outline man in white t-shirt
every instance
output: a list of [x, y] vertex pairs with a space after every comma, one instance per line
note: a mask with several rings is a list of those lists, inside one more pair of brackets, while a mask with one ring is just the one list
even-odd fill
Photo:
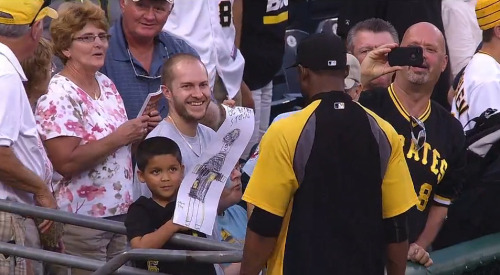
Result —
[[[474, 142], [469, 148], [481, 148], [474, 150], [468, 150], [467, 171], [466, 181], [458, 199], [450, 206], [446, 221], [436, 240], [432, 245], [435, 250], [490, 234], [500, 232], [498, 197], [500, 193], [500, 188], [497, 183], [500, 179], [500, 158], [494, 149], [498, 144], [498, 140], [487, 138], [483, 133], [493, 128], [486, 126], [486, 130], [479, 134], [482, 138]], [[459, 120], [466, 131], [473, 129], [477, 123], [473, 119], [480, 117], [486, 110], [490, 108], [500, 112], [500, 0], [478, 0], [475, 8], [478, 25], [483, 32], [481, 50], [473, 56], [466, 67], [457, 87], [452, 104], [452, 112]], [[484, 157], [474, 156], [475, 153], [480, 154], [485, 153]]]
[[242, 0], [176, 0], [175, 5], [163, 29], [183, 39], [198, 52], [208, 71], [210, 87], [214, 87], [214, 96], [220, 104], [225, 99], [234, 99], [237, 105], [241, 105], [242, 96], [244, 102], [252, 101], [250, 90], [242, 81], [245, 62], [243, 57], [238, 48], [241, 26]]
[[500, 58], [500, 1], [496, 0], [477, 0], [476, 13], [479, 26], [483, 31], [482, 46], [481, 50], [472, 57], [467, 66], [456, 90], [456, 93], [452, 103], [452, 112], [460, 121], [465, 131], [474, 127], [475, 122], [469, 122], [470, 120], [480, 116], [483, 112], [489, 108], [500, 110], [500, 66], [499, 62]]
[[[162, 121], [148, 134], [147, 138], [158, 136], [168, 137], [176, 142], [180, 149], [185, 170], [188, 171], [195, 165], [216, 134], [214, 130], [202, 124], [201, 121], [209, 121], [212, 126], [217, 130], [224, 121], [225, 117], [225, 112], [221, 106], [211, 101], [211, 94], [207, 71], [204, 65], [197, 56], [189, 54], [177, 54], [167, 60], [163, 66], [161, 88], [167, 100], [169, 108], [168, 116]], [[147, 196], [151, 194], [145, 185], [141, 184], [140, 195]], [[221, 267], [215, 264], [217, 274], [223, 274]], [[211, 237], [218, 240], [217, 228], [214, 227], [214, 235]]]
[[[36, 124], [29, 101], [22, 83], [27, 80], [19, 62], [31, 56], [37, 46], [43, 31], [42, 20], [45, 16], [57, 18], [57, 11], [43, 6], [44, 0], [0, 0], [0, 80], [2, 84], [0, 107], [0, 199], [13, 201], [31, 205], [37, 205], [49, 208], [57, 208], [56, 202], [48, 186], [52, 176], [52, 166], [47, 156], [36, 128]], [[38, 233], [32, 219], [27, 219], [15, 214], [0, 212], [0, 242], [13, 242], [19, 245], [28, 245], [28, 243], [39, 243]], [[32, 264], [28, 264], [28, 260], [16, 258], [15, 274], [33, 274]], [[10, 258], [0, 261], [0, 274], [10, 274]], [[44, 221], [38, 226], [41, 232], [47, 231], [51, 225], [52, 221]], [[28, 227], [35, 230], [26, 230]]]
[[442, 11], [441, 11], [444, 30], [446, 35], [446, 40], [449, 52], [449, 57], [452, 76], [453, 80], [457, 75], [467, 64], [475, 52], [481, 40], [482, 32], [478, 25], [474, 11], [477, 0], [442, 0]]

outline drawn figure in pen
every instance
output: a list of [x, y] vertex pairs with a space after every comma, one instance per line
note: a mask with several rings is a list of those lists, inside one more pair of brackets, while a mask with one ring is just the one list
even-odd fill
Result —
[[203, 224], [205, 212], [204, 205], [206, 195], [213, 181], [225, 182], [225, 178], [221, 171], [225, 161], [226, 157], [230, 150], [233, 144], [238, 138], [240, 134], [240, 129], [234, 129], [225, 135], [223, 139], [223, 144], [221, 150], [216, 155], [212, 157], [204, 163], [195, 167], [193, 173], [197, 174], [197, 177], [192, 186], [189, 193], [189, 202], [185, 225], [189, 227], [194, 215], [195, 221], [195, 229], [199, 230]]

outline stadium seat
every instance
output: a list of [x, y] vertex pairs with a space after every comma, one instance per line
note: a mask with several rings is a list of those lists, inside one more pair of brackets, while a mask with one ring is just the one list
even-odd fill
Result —
[[307, 32], [296, 29], [291, 29], [286, 31], [285, 36], [285, 48], [282, 66], [279, 72], [275, 76], [273, 80], [273, 100], [271, 106], [271, 122], [275, 116], [283, 112], [291, 111], [297, 107], [298, 103], [297, 97], [300, 97], [300, 87], [298, 79], [297, 68], [290, 68], [295, 62], [297, 46], [300, 41], [309, 35]]
[[336, 34], [337, 36], [338, 18], [330, 18], [324, 20], [319, 23], [317, 29], [316, 28], [316, 33], [320, 33], [324, 32], [327, 33]]

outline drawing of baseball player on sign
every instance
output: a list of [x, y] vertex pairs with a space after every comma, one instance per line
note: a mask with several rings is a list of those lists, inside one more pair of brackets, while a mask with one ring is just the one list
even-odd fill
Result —
[[190, 226], [194, 215], [195, 221], [194, 229], [199, 230], [203, 223], [205, 214], [204, 212], [205, 204], [205, 198], [210, 187], [213, 181], [223, 182], [227, 181], [221, 171], [226, 159], [226, 157], [235, 141], [237, 140], [240, 134], [240, 129], [235, 129], [225, 135], [223, 139], [223, 144], [221, 150], [214, 156], [204, 163], [195, 167], [192, 173], [197, 174], [196, 180], [194, 181], [189, 193], [189, 201], [185, 225]]
[[185, 173], [185, 176], [179, 188], [173, 220], [175, 224], [181, 225], [203, 233], [207, 235], [218, 234], [214, 229], [220, 197], [228, 178], [248, 143], [253, 132], [254, 122], [254, 115], [252, 109], [241, 107], [236, 107], [232, 108], [222, 105], [226, 113], [226, 119], [220, 127], [200, 156]]

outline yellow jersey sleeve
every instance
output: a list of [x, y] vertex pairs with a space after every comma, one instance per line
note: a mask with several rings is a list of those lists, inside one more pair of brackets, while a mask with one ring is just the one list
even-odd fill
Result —
[[405, 212], [415, 205], [418, 201], [414, 188], [412, 180], [403, 151], [403, 142], [401, 139], [390, 125], [391, 129], [386, 130], [386, 128], [381, 125], [381, 126], [386, 133], [392, 148], [386, 172], [384, 176], [382, 186], [383, 218], [390, 218], [401, 214]]
[[294, 149], [295, 144], [290, 148], [291, 141], [296, 140], [292, 137], [286, 137], [286, 121], [288, 118], [272, 124], [263, 137], [260, 146], [259, 156], [254, 170], [242, 199], [270, 213], [283, 217], [285, 214], [290, 202], [298, 187], [298, 183], [293, 168], [293, 163]]
[[377, 122], [379, 126], [385, 133], [391, 146], [391, 153], [382, 184], [382, 214], [384, 219], [393, 217], [401, 214], [405, 212], [415, 205], [418, 201], [414, 188], [413, 182], [406, 161], [403, 150], [404, 142], [393, 127], [386, 121], [381, 118], [372, 111], [364, 107], [363, 107]]

